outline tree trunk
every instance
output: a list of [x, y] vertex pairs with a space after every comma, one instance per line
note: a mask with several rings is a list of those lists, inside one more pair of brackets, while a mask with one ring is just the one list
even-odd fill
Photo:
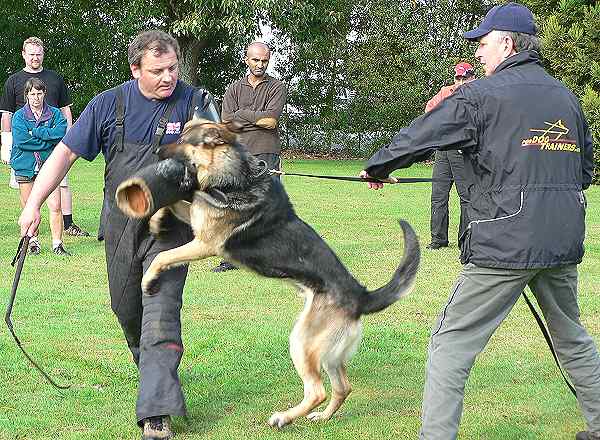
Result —
[[180, 69], [180, 79], [191, 85], [198, 86], [199, 84], [198, 75], [200, 56], [202, 49], [206, 46], [206, 42], [190, 37], [178, 37], [178, 41], [181, 49], [181, 57], [179, 69]]

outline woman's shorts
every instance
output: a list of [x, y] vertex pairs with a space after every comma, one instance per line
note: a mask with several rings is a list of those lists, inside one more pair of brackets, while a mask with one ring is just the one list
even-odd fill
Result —
[[36, 175], [35, 175], [31, 177], [27, 176], [23, 176], [17, 175], [15, 173], [15, 176], [17, 183], [22, 184], [27, 183], [31, 183], [35, 181]]
[[[19, 184], [21, 183], [25, 184], [26, 183], [30, 183], [34, 182], [37, 176], [38, 175], [33, 175], [32, 177], [26, 176], [20, 176], [15, 174], [15, 178], [17, 183]], [[67, 177], [66, 175], [61, 182], [59, 187], [66, 187], [68, 186]]]

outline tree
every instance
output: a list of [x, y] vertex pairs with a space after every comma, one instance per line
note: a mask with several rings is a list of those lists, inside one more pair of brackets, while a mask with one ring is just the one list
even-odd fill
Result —
[[91, 98], [100, 91], [126, 80], [130, 76], [126, 58], [126, 48], [130, 37], [138, 30], [127, 24], [122, 11], [126, 9], [124, 1], [92, 0], [54, 0], [50, 2], [19, 2], [0, 16], [0, 25], [4, 30], [2, 35], [8, 37], [0, 39], [0, 50], [3, 55], [0, 59], [0, 80], [3, 84], [8, 75], [24, 67], [21, 52], [23, 40], [31, 36], [37, 36], [44, 41], [46, 55], [43, 66], [57, 71], [64, 76], [71, 93], [74, 104], [73, 111], [75, 115], [79, 114]]
[[64, 76], [72, 93], [74, 114], [78, 114], [95, 94], [129, 79], [130, 75], [127, 59], [127, 47], [132, 38], [142, 30], [153, 28], [162, 29], [175, 35], [182, 48], [181, 77], [194, 85], [204, 85], [218, 97], [223, 94], [227, 85], [242, 74], [244, 67], [241, 60], [245, 46], [259, 35], [259, 21], [265, 19], [267, 10], [275, 0], [256, 0], [249, 2], [238, 0], [181, 0], [177, 2], [166, 0], [73, 0], [46, 0], [38, 3], [16, 0], [14, 7], [0, 15], [0, 25], [4, 31], [0, 46], [3, 56], [0, 60], [0, 80], [4, 81], [9, 74], [21, 68], [24, 64], [20, 55], [22, 41], [33, 34], [43, 39], [47, 48], [46, 66], [56, 70]]
[[325, 1], [305, 2], [300, 8], [293, 6], [289, 7], [283, 6], [271, 12], [271, 17], [278, 43], [277, 48], [281, 55], [277, 70], [289, 87], [288, 104], [295, 111], [288, 114], [285, 123], [285, 130], [293, 135], [297, 145], [301, 145], [306, 152], [311, 150], [328, 151], [333, 147], [335, 131], [344, 126], [340, 119], [346, 115], [342, 110], [347, 93], [346, 68], [348, 45], [346, 39], [350, 29], [350, 16], [352, 5], [347, 1]]
[[471, 59], [473, 51], [462, 37], [462, 32], [475, 25], [487, 10], [486, 2], [471, 2], [464, 0], [401, 0], [392, 3], [387, 0], [332, 1], [323, 0], [310, 2], [312, 9], [304, 12], [304, 19], [287, 17], [286, 23], [295, 24], [291, 30], [277, 23], [279, 41], [287, 56], [279, 67], [291, 87], [289, 102], [298, 111], [293, 116], [294, 127], [290, 126], [297, 136], [301, 126], [324, 136], [303, 136], [302, 142], [325, 151], [342, 148], [347, 153], [365, 155], [390, 140], [391, 135], [422, 112], [426, 101], [452, 76], [452, 65], [460, 60]]
[[167, 0], [131, 0], [131, 7], [137, 17], [146, 14], [149, 18], [149, 22], [173, 34], [180, 44], [182, 55], [180, 70], [182, 79], [194, 85], [202, 85], [218, 96], [222, 96], [227, 85], [240, 76], [245, 68], [241, 60], [246, 46], [260, 35], [260, 22], [266, 20], [268, 10], [277, 2], [273, 0], [181, 0], [177, 1]]

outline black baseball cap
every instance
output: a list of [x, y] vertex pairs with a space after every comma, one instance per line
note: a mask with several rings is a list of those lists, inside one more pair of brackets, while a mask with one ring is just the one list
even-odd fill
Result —
[[536, 35], [537, 31], [532, 13], [526, 6], [516, 3], [510, 3], [494, 6], [486, 15], [481, 24], [475, 29], [464, 33], [463, 37], [469, 40], [476, 40], [494, 30], [507, 31]]

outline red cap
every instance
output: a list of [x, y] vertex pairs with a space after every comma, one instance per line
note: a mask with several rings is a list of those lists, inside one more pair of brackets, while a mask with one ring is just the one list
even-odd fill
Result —
[[455, 74], [455, 76], [460, 77], [467, 77], [472, 76], [475, 74], [474, 69], [472, 65], [466, 62], [462, 62], [457, 64], [454, 68]]

